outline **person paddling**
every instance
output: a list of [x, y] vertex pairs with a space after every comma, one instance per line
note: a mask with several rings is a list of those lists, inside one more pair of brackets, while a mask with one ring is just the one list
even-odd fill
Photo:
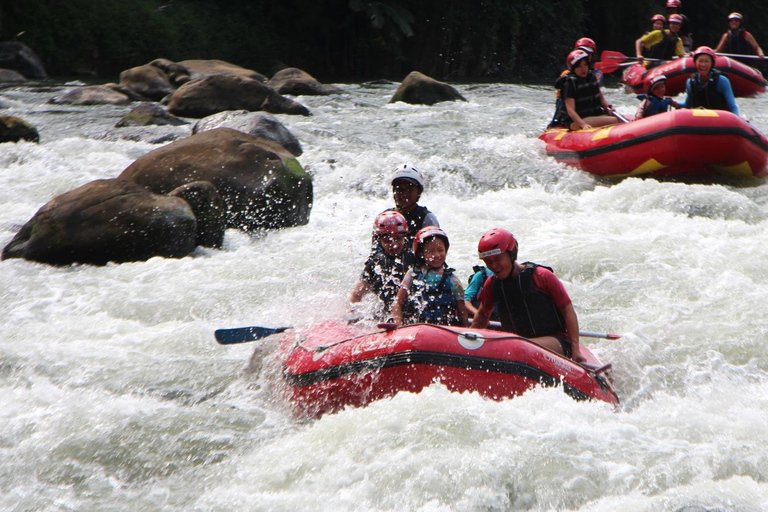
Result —
[[696, 49], [693, 55], [694, 64], [697, 71], [686, 81], [686, 99], [683, 105], [684, 108], [701, 108], [721, 110], [727, 110], [739, 116], [739, 111], [735, 101], [730, 82], [727, 77], [714, 68], [716, 54], [711, 48], [703, 46]]
[[410, 243], [417, 232], [425, 226], [440, 226], [434, 214], [425, 207], [417, 204], [424, 190], [424, 175], [411, 164], [403, 164], [396, 169], [392, 177], [391, 182], [395, 206], [392, 210], [398, 211], [406, 218], [408, 225], [407, 242]]
[[495, 275], [488, 278], [481, 292], [481, 303], [472, 323], [472, 328], [487, 328], [492, 310], [497, 306], [502, 330], [519, 334], [557, 353], [582, 363], [585, 359], [580, 352], [578, 318], [570, 298], [563, 285], [550, 268], [529, 262], [521, 264], [517, 262], [518, 244], [512, 233], [504, 229], [494, 228], [484, 234], [478, 244], [478, 256]]
[[668, 111], [670, 107], [676, 108], [680, 108], [680, 104], [670, 97], [665, 97], [666, 87], [666, 75], [657, 75], [646, 81], [646, 94], [638, 95], [638, 99], [642, 100], [635, 117], [636, 120], [648, 117], [664, 112]]
[[[755, 55], [764, 60], [764, 53], [752, 34], [743, 28], [743, 16], [737, 12], [733, 12], [728, 16], [729, 29], [722, 37], [716, 48], [714, 49], [715, 53], [724, 53], [742, 55]], [[754, 64], [745, 59], [739, 59], [737, 56], [736, 59], [747, 64]]]
[[392, 312], [393, 322], [398, 325], [413, 323], [425, 323], [468, 326], [467, 311], [464, 302], [464, 293], [460, 281], [454, 274], [454, 270], [448, 267], [445, 262], [449, 244], [449, 240], [446, 233], [438, 227], [428, 226], [419, 231], [413, 241], [413, 250], [418, 264], [406, 273]]
[[396, 211], [388, 210], [379, 214], [374, 221], [372, 240], [372, 250], [366, 262], [362, 273], [349, 298], [350, 308], [350, 317], [359, 317], [354, 308], [354, 304], [359, 303], [367, 293], [373, 293], [379, 297], [380, 304], [374, 316], [381, 321], [388, 320], [396, 297], [403, 279], [407, 271], [416, 261], [411, 248], [406, 244], [407, 222], [404, 216]]

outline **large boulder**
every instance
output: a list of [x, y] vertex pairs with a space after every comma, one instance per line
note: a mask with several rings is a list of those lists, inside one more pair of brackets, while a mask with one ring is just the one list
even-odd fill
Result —
[[185, 200], [193, 210], [197, 223], [196, 245], [207, 247], [220, 248], [222, 245], [226, 227], [226, 205], [213, 184], [206, 181], [198, 181], [182, 185], [171, 191], [168, 195], [172, 197], [179, 197]]
[[262, 74], [250, 69], [245, 68], [223, 61], [214, 59], [208, 60], [199, 60], [194, 59], [182, 61], [176, 63], [188, 69], [191, 79], [199, 79], [211, 76], [220, 75], [233, 75], [256, 80], [263, 83], [267, 83], [267, 77]]
[[454, 88], [446, 83], [440, 82], [417, 71], [413, 71], [405, 78], [390, 100], [390, 103], [400, 102], [400, 101], [411, 104], [433, 105], [439, 102], [460, 100], [465, 101], [467, 100]]
[[157, 149], [139, 158], [121, 173], [120, 178], [137, 183], [158, 194], [165, 194], [182, 185], [197, 181], [208, 181], [214, 185], [226, 205], [227, 226], [247, 230], [288, 227], [307, 224], [312, 204], [312, 180], [292, 154], [282, 147], [267, 139], [256, 138], [230, 128], [220, 128], [199, 133]]
[[47, 78], [47, 74], [41, 60], [29, 47], [22, 43], [9, 41], [0, 43], [0, 68], [15, 70], [28, 78], [37, 79], [43, 79]]
[[0, 69], [0, 82], [23, 82], [27, 80], [22, 74], [16, 71], [7, 69]]
[[101, 85], [103, 86], [86, 86], [78, 87], [67, 92], [60, 96], [52, 98], [48, 103], [59, 104], [84, 105], [101, 105], [105, 104], [116, 105], [122, 105], [129, 104], [132, 100], [125, 94], [117, 91], [110, 87]]
[[148, 99], [159, 101], [173, 92], [176, 88], [172, 84], [168, 74], [162, 68], [148, 64], [139, 66], [123, 71], [120, 75], [119, 85], [130, 90]]
[[36, 128], [27, 122], [15, 116], [0, 116], [0, 143], [11, 142], [18, 142], [22, 140], [33, 142], [39, 142], [39, 134]]
[[155, 103], [142, 102], [135, 107], [121, 118], [115, 126], [119, 128], [121, 127], [159, 125], [170, 125], [177, 126], [190, 123], [171, 115], [161, 106]]
[[273, 113], [282, 113], [302, 115], [309, 115], [308, 108], [288, 98], [282, 96], [273, 89], [260, 81], [235, 75], [215, 75], [197, 80], [193, 80], [181, 86], [171, 95], [167, 106], [170, 113], [182, 117], [202, 118], [220, 112], [230, 110], [266, 111]]
[[204, 118], [196, 122], [192, 129], [192, 134], [223, 127], [234, 129], [255, 137], [260, 137], [276, 142], [296, 156], [300, 156], [303, 152], [300, 144], [296, 137], [275, 117], [263, 112], [251, 112], [243, 110], [221, 112]]
[[123, 180], [106, 179], [92, 182], [57, 197], [42, 207], [21, 229], [2, 252], [2, 259], [20, 258], [57, 265], [84, 263], [101, 265], [112, 262], [143, 261], [155, 256], [183, 257], [195, 250], [197, 235], [197, 222], [192, 209], [185, 199], [154, 194], [142, 186]]
[[326, 95], [342, 93], [342, 90], [334, 86], [322, 84], [309, 74], [304, 71], [297, 68], [287, 68], [278, 72], [269, 80], [268, 85], [275, 89], [279, 94], [298, 95]]

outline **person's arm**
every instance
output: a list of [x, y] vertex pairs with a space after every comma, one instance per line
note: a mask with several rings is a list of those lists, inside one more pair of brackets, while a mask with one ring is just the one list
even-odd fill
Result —
[[728, 32], [724, 33], [715, 49], [714, 48], [715, 53], [720, 53], [725, 47], [728, 37]]
[[686, 89], [685, 87], [686, 94], [686, 98], [683, 104], [682, 103], [682, 108], [692, 108], [693, 98], [691, 86], [691, 78], [689, 78], [686, 82]]
[[675, 49], [675, 57], [672, 58], [675, 58], [684, 57], [685, 55], [684, 46], [681, 38], [678, 37], [678, 38]]
[[638, 120], [643, 118], [645, 114], [646, 106], [648, 105], [649, 101], [646, 97], [640, 104], [637, 111], [635, 116], [635, 120]]
[[472, 320], [471, 327], [476, 328], [483, 329], [488, 327], [490, 319], [492, 312], [492, 308], [487, 308], [482, 302], [481, 304]]
[[718, 82], [716, 86], [717, 91], [721, 93], [724, 97], [729, 111], [737, 115], [740, 115], [735, 100], [730, 82], [724, 75], [720, 75]]
[[745, 36], [746, 39], [758, 56], [762, 59], [764, 58], [764, 54], [762, 49], [760, 47], [751, 33], [747, 32]]
[[366, 282], [360, 278], [356, 284], [348, 300], [349, 303], [358, 303], [362, 298], [365, 294], [371, 290], [371, 286]]
[[565, 321], [567, 334], [571, 341], [572, 355], [572, 359], [577, 362], [582, 362], [586, 360], [582, 355], [580, 350], [579, 331], [579, 325], [577, 315], [571, 302], [562, 309]]
[[398, 292], [395, 303], [392, 309], [392, 315], [393, 321], [396, 325], [401, 326], [403, 321], [402, 315], [402, 311], [404, 303], [408, 296], [408, 292], [407, 289], [401, 287]]
[[636, 57], [639, 63], [642, 64], [643, 62], [643, 56], [642, 52], [643, 44], [643, 37], [641, 37], [637, 39], [635, 43]]
[[467, 309], [465, 305], [465, 301], [461, 300], [457, 300], [456, 303], [457, 310], [462, 327], [467, 327], [469, 326]]
[[575, 108], [575, 98], [565, 98], [564, 103], [569, 116], [574, 123], [581, 129], [588, 129], [592, 127], [588, 124], [580, 117]]

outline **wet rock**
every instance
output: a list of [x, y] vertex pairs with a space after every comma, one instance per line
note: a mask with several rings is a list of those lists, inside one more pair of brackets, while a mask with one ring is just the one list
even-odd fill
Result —
[[53, 98], [48, 102], [53, 104], [90, 105], [102, 105], [106, 104], [117, 105], [122, 105], [129, 104], [131, 101], [128, 96], [113, 89], [107, 86], [83, 86], [71, 90], [59, 96]]
[[267, 77], [262, 74], [255, 71], [232, 64], [224, 61], [212, 59], [210, 60], [196, 60], [195, 59], [177, 62], [189, 71], [191, 79], [199, 79], [219, 75], [231, 75], [245, 78], [249, 78], [263, 83], [267, 83]]
[[191, 253], [196, 246], [197, 224], [193, 211], [188, 202], [181, 198], [154, 194], [141, 186], [124, 180], [107, 179], [94, 181], [55, 198], [41, 208], [21, 229], [2, 252], [2, 259], [21, 258], [56, 265], [83, 263], [101, 265], [112, 262], [143, 261], [155, 256], [182, 257]]
[[39, 57], [27, 46], [23, 43], [10, 41], [0, 43], [0, 68], [10, 69], [18, 72], [27, 78], [36, 79], [43, 79], [47, 78], [47, 74]]
[[344, 92], [336, 86], [322, 84], [309, 74], [297, 68], [287, 68], [278, 72], [269, 80], [268, 84], [280, 94], [297, 95], [323, 95], [338, 94]]
[[146, 64], [123, 71], [120, 75], [120, 86], [132, 91], [144, 98], [159, 101], [173, 92], [176, 88], [171, 82], [169, 75], [161, 68], [150, 64]]
[[198, 181], [179, 186], [167, 195], [182, 198], [189, 204], [193, 211], [197, 222], [197, 229], [196, 244], [200, 246], [218, 248], [222, 246], [224, 236], [226, 228], [226, 221], [225, 204], [214, 185], [206, 181]]
[[155, 103], [142, 102], [135, 107], [121, 118], [115, 126], [119, 128], [132, 126], [167, 125], [177, 126], [187, 124], [188, 122], [171, 115], [161, 106]]
[[465, 101], [467, 100], [454, 88], [446, 83], [440, 82], [414, 70], [405, 78], [389, 102], [394, 103], [400, 101], [411, 104], [433, 105], [439, 102], [460, 100]]
[[0, 69], [0, 82], [9, 83], [23, 82], [27, 80], [23, 75], [16, 71], [7, 69]]
[[276, 142], [296, 156], [301, 156], [302, 148], [296, 137], [275, 117], [263, 112], [250, 112], [243, 110], [222, 112], [204, 118], [195, 123], [192, 129], [192, 134], [223, 127], [234, 129], [255, 137], [261, 137]]
[[224, 111], [232, 110], [265, 111], [273, 113], [281, 113], [301, 115], [309, 115], [308, 109], [304, 106], [279, 94], [275, 90], [261, 82], [253, 79], [232, 75], [215, 75], [205, 78], [191, 81], [183, 85], [171, 95], [168, 104], [168, 111], [172, 114], [183, 117], [201, 118]]
[[227, 128], [220, 128], [193, 135], [150, 152], [137, 160], [123, 171], [119, 178], [137, 183], [158, 194], [166, 194], [177, 187], [197, 181], [206, 181], [213, 184], [226, 205], [226, 219], [227, 227], [249, 230], [295, 226], [308, 223], [312, 202], [312, 180], [292, 154], [281, 146], [265, 139], [252, 137], [241, 132]]
[[36, 128], [27, 122], [15, 116], [0, 116], [0, 143], [13, 142], [18, 142], [22, 140], [33, 142], [39, 142], [39, 134]]

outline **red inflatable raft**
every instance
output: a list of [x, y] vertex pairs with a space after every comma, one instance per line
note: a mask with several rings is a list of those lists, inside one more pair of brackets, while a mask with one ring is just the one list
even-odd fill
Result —
[[[641, 65], [637, 64], [627, 67], [623, 73], [622, 80], [628, 92], [643, 93], [645, 81], [662, 74], [666, 76], [666, 94], [674, 96], [685, 91], [686, 80], [696, 71], [692, 57], [685, 57], [667, 62], [661, 65], [648, 69]], [[746, 97], [764, 93], [766, 89], [766, 81], [760, 71], [740, 62], [725, 56], [717, 56], [715, 67], [729, 79], [735, 97]]]
[[375, 400], [393, 396], [401, 391], [418, 392], [434, 382], [440, 382], [453, 392], [474, 392], [495, 400], [516, 396], [537, 385], [554, 386], [560, 384], [566, 393], [579, 400], [594, 399], [617, 405], [619, 400], [604, 372], [610, 365], [602, 365], [583, 344], [582, 351], [588, 361], [582, 366], [515, 334], [497, 331], [423, 324], [411, 325], [389, 331], [363, 332], [344, 323], [329, 323], [313, 327], [305, 332], [296, 331], [285, 333], [281, 344], [284, 360], [284, 375], [291, 401], [300, 415], [317, 416], [339, 410], [346, 406], [363, 406]]
[[768, 141], [764, 135], [740, 117], [726, 111], [695, 109], [681, 109], [660, 114], [628, 123], [587, 130], [569, 131], [563, 128], [548, 129], [539, 138], [546, 143], [546, 153], [559, 161], [599, 176], [613, 178], [640, 176], [683, 178], [706, 178], [716, 174], [736, 178], [768, 176]]

